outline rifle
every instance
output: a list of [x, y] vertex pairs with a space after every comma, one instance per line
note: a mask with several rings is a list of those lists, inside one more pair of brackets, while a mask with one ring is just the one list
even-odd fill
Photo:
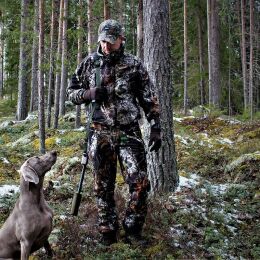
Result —
[[[72, 202], [71, 213], [73, 216], [77, 216], [82, 197], [82, 188], [85, 174], [88, 162], [88, 141], [91, 123], [92, 123], [92, 119], [94, 112], [97, 107], [97, 105], [94, 100], [93, 100], [90, 114], [86, 129], [86, 133], [85, 148], [83, 153], [81, 162], [82, 166], [80, 181], [79, 181], [77, 190], [74, 194]], [[100, 78], [100, 63], [99, 59], [98, 54], [95, 54], [94, 59], [96, 82], [96, 87], [100, 87], [101, 83]]]

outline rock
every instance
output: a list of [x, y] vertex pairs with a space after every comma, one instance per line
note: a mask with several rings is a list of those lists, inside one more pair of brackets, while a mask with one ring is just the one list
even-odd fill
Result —
[[226, 173], [230, 172], [241, 166], [247, 162], [252, 161], [260, 161], [260, 151], [256, 151], [255, 153], [247, 154], [245, 154], [239, 157], [230, 163], [231, 164], [226, 165], [225, 170]]
[[0, 129], [3, 129], [9, 126], [10, 126], [14, 125], [14, 121], [6, 121], [0, 124]]

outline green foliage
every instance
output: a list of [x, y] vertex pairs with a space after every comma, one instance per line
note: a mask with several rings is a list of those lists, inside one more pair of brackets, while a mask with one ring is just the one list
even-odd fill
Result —
[[17, 193], [5, 195], [0, 197], [0, 227], [4, 222], [6, 218], [7, 218], [14, 206], [19, 196], [19, 195], [18, 191]]
[[6, 119], [6, 117], [10, 117], [11, 116], [13, 118], [15, 114], [16, 108], [16, 102], [15, 100], [5, 99], [1, 100], [0, 101], [0, 122]]

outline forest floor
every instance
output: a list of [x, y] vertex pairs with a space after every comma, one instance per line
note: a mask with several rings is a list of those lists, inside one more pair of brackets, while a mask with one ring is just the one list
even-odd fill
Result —
[[[77, 217], [71, 217], [70, 212], [71, 202], [79, 177], [81, 169], [80, 161], [84, 136], [84, 129], [74, 130], [73, 114], [67, 114], [59, 123], [59, 129], [46, 130], [46, 150], [57, 150], [59, 155], [56, 163], [45, 179], [45, 191], [46, 199], [54, 212], [54, 228], [49, 239], [55, 254], [54, 259], [236, 259], [260, 259], [260, 217], [259, 191], [260, 169], [260, 121], [250, 122], [243, 122], [215, 116], [185, 117], [175, 115], [174, 122], [175, 139], [180, 182], [179, 186], [175, 192], [157, 195], [149, 198], [149, 209], [143, 234], [149, 242], [146, 246], [135, 244], [131, 245], [124, 243], [124, 232], [120, 229], [119, 242], [109, 247], [104, 246], [99, 243], [99, 236], [96, 229], [96, 208], [92, 188], [92, 178], [90, 173], [86, 176], [82, 203]], [[19, 194], [18, 184], [19, 176], [17, 171], [24, 161], [37, 153], [39, 146], [36, 116], [31, 115], [28, 119], [18, 123], [11, 118], [0, 118], [0, 227], [8, 216]], [[123, 217], [127, 194], [127, 188], [120, 174], [117, 177], [116, 199], [119, 217]], [[39, 250], [29, 259], [47, 259], [43, 250]]]

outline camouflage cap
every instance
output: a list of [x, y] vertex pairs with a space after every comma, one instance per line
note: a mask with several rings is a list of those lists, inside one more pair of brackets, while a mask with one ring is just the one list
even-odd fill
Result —
[[114, 44], [118, 37], [121, 35], [123, 36], [124, 32], [123, 28], [121, 24], [115, 20], [109, 19], [110, 20], [106, 20], [100, 24], [98, 31], [98, 42], [102, 41], [106, 41], [112, 44]]

